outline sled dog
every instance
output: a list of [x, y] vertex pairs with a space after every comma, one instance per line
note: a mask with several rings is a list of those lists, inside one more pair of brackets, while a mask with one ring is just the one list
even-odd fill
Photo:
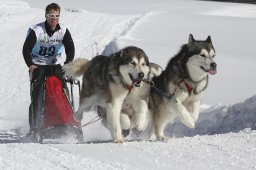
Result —
[[[131, 129], [133, 129], [137, 131], [142, 131], [146, 128], [148, 121], [147, 117], [148, 111], [148, 104], [150, 88], [152, 85], [152, 78], [160, 75], [162, 71], [162, 67], [157, 64], [153, 63], [150, 63], [149, 66], [150, 70], [147, 76], [146, 74], [144, 78], [142, 81], [140, 86], [132, 89], [125, 99], [122, 106], [120, 119], [122, 132], [124, 136], [124, 137], [128, 136]], [[104, 126], [108, 126], [106, 124], [106, 110], [103, 108], [98, 107], [98, 113], [103, 118], [102, 122]]]
[[147, 56], [142, 49], [133, 46], [129, 46], [115, 53], [110, 56], [106, 56], [100, 55], [95, 57], [90, 61], [82, 59], [76, 60], [64, 66], [65, 76], [69, 77], [74, 78], [78, 76], [83, 72], [83, 76], [82, 89], [80, 95], [80, 102], [78, 110], [74, 113], [74, 120], [81, 121], [83, 117], [83, 112], [89, 110], [93, 106], [99, 106], [106, 109], [107, 123], [107, 127], [110, 131], [114, 142], [123, 142], [123, 137], [121, 131], [120, 118], [120, 114], [123, 102], [127, 95], [132, 90], [133, 86], [140, 86], [141, 80], [148, 74], [149, 70], [149, 61]]
[[155, 136], [157, 140], [167, 140], [164, 134], [164, 129], [167, 123], [172, 121], [176, 117], [178, 116], [182, 123], [183, 123], [190, 128], [194, 128], [199, 115], [200, 102], [205, 93], [208, 83], [208, 76], [209, 74], [213, 75], [217, 73], [217, 65], [214, 61], [215, 55], [215, 50], [209, 35], [206, 40], [195, 40], [192, 34], [190, 34], [188, 43], [183, 45], [178, 53], [172, 58], [170, 60], [167, 66], [160, 76], [153, 78], [153, 81], [155, 85], [151, 90], [150, 96], [149, 107], [151, 114], [152, 114], [153, 124], [150, 135], [151, 139]]

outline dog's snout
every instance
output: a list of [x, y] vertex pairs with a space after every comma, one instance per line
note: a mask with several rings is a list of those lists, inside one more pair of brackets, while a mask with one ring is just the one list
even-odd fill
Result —
[[216, 68], [217, 66], [218, 65], [214, 62], [213, 61], [210, 65], [211, 68]]
[[142, 79], [144, 77], [144, 73], [143, 72], [139, 72], [141, 73], [138, 73], [138, 78]]

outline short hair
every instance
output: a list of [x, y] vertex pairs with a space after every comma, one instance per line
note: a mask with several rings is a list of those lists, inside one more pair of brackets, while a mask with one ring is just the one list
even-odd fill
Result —
[[57, 11], [58, 9], [59, 13], [61, 9], [60, 6], [56, 3], [52, 3], [48, 5], [47, 4], [45, 11], [46, 15], [50, 10], [54, 9], [53, 10]]

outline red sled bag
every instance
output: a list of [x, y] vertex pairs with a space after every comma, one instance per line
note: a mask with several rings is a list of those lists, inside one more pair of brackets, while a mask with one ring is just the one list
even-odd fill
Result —
[[73, 111], [68, 99], [64, 93], [62, 87], [62, 81], [58, 78], [54, 76], [52, 76], [47, 78], [45, 88], [45, 103], [44, 120], [44, 124], [45, 128], [58, 126], [67, 125], [78, 127], [78, 123], [73, 119]]

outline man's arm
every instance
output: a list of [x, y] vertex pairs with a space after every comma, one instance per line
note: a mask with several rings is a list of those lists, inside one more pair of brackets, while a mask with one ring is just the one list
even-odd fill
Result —
[[31, 53], [34, 46], [36, 42], [36, 36], [34, 31], [32, 29], [28, 35], [24, 43], [23, 48], [23, 56], [26, 63], [29, 68], [31, 66], [35, 64], [32, 61], [32, 55]]
[[75, 49], [74, 45], [73, 40], [70, 33], [68, 29], [67, 29], [65, 34], [63, 38], [63, 42], [65, 49], [66, 57], [66, 61], [64, 62], [65, 64], [73, 60], [74, 58], [75, 53]]

